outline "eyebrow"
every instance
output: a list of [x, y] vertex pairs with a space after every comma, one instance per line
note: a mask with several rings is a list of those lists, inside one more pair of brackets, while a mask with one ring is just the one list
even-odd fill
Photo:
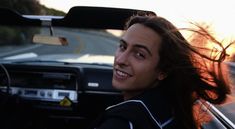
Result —
[[[140, 44], [135, 44], [134, 47], [141, 48], [147, 51], [149, 55], [150, 54], [152, 57], [152, 54], [150, 50], [145, 46]], [[120, 42], [124, 43], [126, 46], [127, 42], [123, 39], [120, 39]]]

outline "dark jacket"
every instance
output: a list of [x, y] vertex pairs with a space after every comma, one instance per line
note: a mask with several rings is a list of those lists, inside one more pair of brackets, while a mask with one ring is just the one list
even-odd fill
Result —
[[94, 127], [96, 129], [168, 129], [177, 128], [176, 125], [174, 118], [173, 113], [171, 102], [163, 88], [157, 87], [158, 88], [153, 88], [147, 91], [142, 94], [132, 98], [132, 99], [125, 101], [115, 105], [111, 106], [106, 109], [104, 114], [95, 122]]

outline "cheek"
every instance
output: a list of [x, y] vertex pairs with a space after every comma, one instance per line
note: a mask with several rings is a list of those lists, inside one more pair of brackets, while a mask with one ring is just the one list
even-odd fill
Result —
[[157, 70], [155, 66], [157, 65], [155, 64], [151, 64], [141, 65], [143, 64], [139, 65], [135, 64], [133, 66], [134, 73], [135, 71], [135, 75], [137, 75], [137, 77], [141, 79], [142, 78], [149, 80], [152, 80], [153, 77], [155, 79], [157, 75]]
[[157, 69], [158, 61], [156, 60], [146, 60], [144, 61], [135, 61], [133, 66], [136, 70], [144, 72], [149, 72], [152, 71], [150, 72], [157, 71]]
[[117, 50], [114, 54], [114, 62], [118, 56], [118, 52]]
[[114, 64], [118, 62], [119, 62], [120, 58], [122, 60], [123, 59], [123, 55], [124, 53], [117, 50], [114, 55]]

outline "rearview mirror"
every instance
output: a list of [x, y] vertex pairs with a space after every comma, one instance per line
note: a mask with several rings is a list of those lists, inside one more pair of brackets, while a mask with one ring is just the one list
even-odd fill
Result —
[[50, 45], [60, 45], [64, 46], [68, 45], [67, 39], [64, 37], [50, 36], [36, 34], [36, 35], [33, 36], [33, 43], [40, 43]]

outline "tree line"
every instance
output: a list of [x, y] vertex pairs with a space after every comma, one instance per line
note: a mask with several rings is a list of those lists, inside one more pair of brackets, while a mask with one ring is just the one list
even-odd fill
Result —
[[[64, 16], [65, 14], [64, 12], [50, 8], [48, 8], [45, 6], [40, 4], [39, 0], [1, 0], [0, 3], [0, 7], [12, 9], [20, 14], [25, 15], [47, 15]], [[29, 27], [4, 26], [0, 26], [0, 46], [17, 45], [27, 44], [31, 42], [31, 37], [36, 33], [40, 30], [39, 29], [34, 27], [29, 28]]]
[[1, 0], [0, 3], [0, 7], [8, 8], [16, 10], [18, 13], [28, 15], [26, 14], [31, 15], [55, 15], [64, 16], [65, 14], [65, 12], [50, 8], [48, 8], [45, 6], [40, 4], [39, 0]]

